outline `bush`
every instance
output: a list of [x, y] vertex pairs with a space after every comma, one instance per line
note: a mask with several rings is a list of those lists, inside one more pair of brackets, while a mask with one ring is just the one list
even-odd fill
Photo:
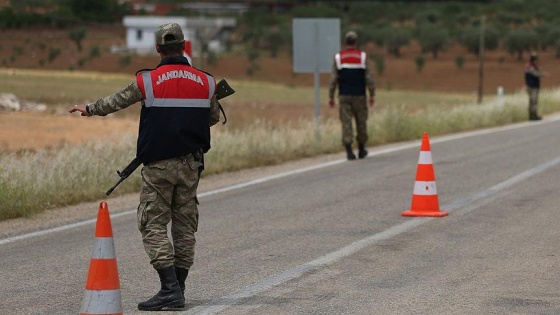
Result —
[[260, 68], [256, 62], [260, 55], [259, 51], [255, 49], [251, 49], [247, 51], [247, 57], [249, 61], [249, 66], [246, 71], [246, 75], [252, 76], [255, 72], [259, 70]]
[[418, 55], [415, 59], [416, 68], [418, 73], [420, 73], [423, 69], [425, 65], [425, 57], [422, 55]]
[[121, 67], [125, 67], [129, 65], [131, 65], [130, 64], [132, 60], [132, 56], [130, 55], [126, 55], [119, 58], [118, 62]]
[[372, 57], [375, 62], [376, 73], [381, 76], [382, 75], [383, 75], [385, 68], [385, 61], [384, 56], [375, 54]]
[[462, 69], [465, 62], [465, 57], [461, 55], [462, 56], [457, 56], [455, 59], [455, 64], [458, 69]]
[[49, 49], [48, 58], [48, 62], [51, 63], [60, 55], [61, 51], [59, 48], [50, 47]]
[[95, 45], [95, 46], [91, 48], [89, 55], [90, 59], [97, 58], [95, 57], [100, 57], [101, 53], [101, 51], [98, 45]]
[[79, 67], [83, 67], [87, 61], [88, 59], [85, 57], [83, 57], [78, 60], [78, 65]]
[[86, 36], [86, 29], [84, 28], [75, 28], [77, 29], [72, 29], [69, 33], [69, 39], [75, 43], [79, 52], [83, 51], [82, 50], [82, 42], [83, 40]]
[[207, 56], [207, 62], [209, 66], [215, 67], [217, 64], [218, 59], [217, 54], [213, 51], [208, 51]]
[[17, 55], [22, 55], [23, 51], [23, 48], [20, 46], [13, 46], [12, 48], [13, 52]]

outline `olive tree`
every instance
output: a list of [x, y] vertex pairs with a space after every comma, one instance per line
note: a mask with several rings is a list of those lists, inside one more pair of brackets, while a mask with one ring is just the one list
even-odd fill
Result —
[[401, 57], [400, 49], [405, 46], [409, 46], [412, 37], [409, 30], [405, 28], [399, 27], [390, 27], [392, 28], [387, 28], [385, 34], [384, 33], [385, 42], [388, 52], [396, 57]]
[[535, 31], [531, 29], [524, 28], [522, 29], [511, 30], [506, 36], [504, 40], [504, 45], [506, 50], [512, 55], [517, 54], [517, 58], [520, 62], [523, 58], [523, 52], [528, 52], [535, 49], [539, 47], [539, 40], [538, 35]]
[[[480, 49], [480, 40], [481, 32], [480, 27], [475, 25], [468, 28], [464, 30], [460, 36], [460, 43], [466, 48], [468, 52], [472, 53], [478, 56]], [[485, 27], [484, 32], [484, 50], [496, 50], [499, 46], [499, 34], [497, 30], [492, 27]]]
[[431, 53], [434, 59], [437, 59], [439, 52], [444, 50], [449, 40], [449, 35], [448, 31], [436, 25], [428, 25], [421, 28], [420, 27], [417, 37], [418, 42], [421, 47], [422, 52], [427, 52]]
[[71, 30], [69, 33], [69, 39], [75, 43], [77, 47], [78, 51], [82, 51], [82, 42], [83, 40], [86, 36], [86, 29], [84, 28], [78, 28]]

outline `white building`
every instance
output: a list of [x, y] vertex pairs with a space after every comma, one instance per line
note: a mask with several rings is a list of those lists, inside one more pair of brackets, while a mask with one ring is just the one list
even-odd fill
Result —
[[236, 20], [232, 18], [194, 18], [179, 16], [125, 16], [123, 19], [123, 24], [126, 28], [126, 49], [140, 54], [156, 54], [155, 45], [155, 33], [158, 26], [167, 23], [176, 23], [180, 25], [183, 31], [186, 40], [191, 41], [193, 53], [199, 50], [201, 40], [205, 42], [214, 50], [220, 50], [223, 46], [223, 32], [230, 30], [236, 25]]

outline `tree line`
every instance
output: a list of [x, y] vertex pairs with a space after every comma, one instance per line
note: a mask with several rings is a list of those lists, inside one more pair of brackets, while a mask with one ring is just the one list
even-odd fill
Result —
[[[431, 54], [433, 58], [437, 58], [440, 52], [455, 44], [465, 47], [468, 52], [479, 55], [481, 30], [484, 32], [484, 50], [495, 50], [501, 47], [521, 60], [524, 53], [533, 50], [541, 50], [554, 49], [560, 55], [560, 17], [555, 13], [560, 11], [560, 1], [536, 0], [496, 0], [494, 1], [445, 1], [441, 2], [417, 1], [313, 1], [294, 6], [289, 12], [271, 15], [265, 8], [259, 7], [251, 9], [243, 15], [240, 25], [243, 43], [252, 49], [268, 49], [273, 56], [283, 47], [291, 49], [291, 18], [340, 18], [343, 33], [351, 29], [356, 30], [361, 38], [361, 42], [373, 42], [376, 46], [386, 49], [387, 53], [401, 58], [401, 49], [415, 40], [420, 46], [423, 53]], [[482, 17], [485, 21], [484, 28], [480, 28]]]
[[[352, 28], [359, 33], [362, 43], [369, 42], [386, 49], [387, 53], [400, 58], [402, 48], [416, 40], [423, 52], [435, 58], [450, 45], [459, 44], [475, 55], [479, 53], [481, 20], [484, 16], [484, 49], [491, 50], [502, 48], [521, 59], [527, 51], [554, 49], [560, 57], [560, 19], [556, 13], [560, 11], [560, 1], [541, 0], [447, 1], [305, 1], [242, 1], [250, 6], [242, 15], [231, 14], [238, 19], [238, 26], [228, 48], [238, 46], [246, 52], [249, 59], [256, 60], [262, 51], [268, 51], [273, 58], [281, 51], [291, 52], [292, 34], [292, 18], [341, 18], [342, 33]], [[24, 28], [38, 26], [49, 26], [63, 28], [79, 26], [83, 27], [93, 23], [121, 24], [122, 16], [132, 13], [129, 3], [116, 0], [85, 1], [81, 0], [11, 0], [9, 5], [0, 9], [0, 29]], [[174, 15], [213, 15], [213, 12], [194, 12], [179, 8], [169, 14]], [[176, 0], [158, 2], [181, 2]], [[77, 33], [76, 42], [80, 40]], [[215, 14], [225, 14], [221, 11]]]

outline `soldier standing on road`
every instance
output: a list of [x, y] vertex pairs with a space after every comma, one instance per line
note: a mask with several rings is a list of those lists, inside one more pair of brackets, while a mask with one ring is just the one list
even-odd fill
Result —
[[539, 68], [538, 63], [538, 57], [535, 51], [530, 54], [530, 59], [525, 68], [525, 82], [529, 98], [529, 120], [539, 120], [543, 119], [538, 115], [538, 98], [540, 86], [540, 81], [542, 76], [544, 75]]
[[339, 115], [342, 125], [342, 142], [346, 150], [348, 160], [355, 160], [356, 157], [352, 150], [353, 134], [353, 129], [352, 120], [355, 119], [357, 132], [356, 139], [358, 143], [358, 157], [361, 159], [367, 156], [368, 153], [365, 147], [368, 137], [367, 129], [368, 109], [366, 95], [366, 87], [369, 92], [369, 105], [371, 108], [374, 104], [375, 88], [373, 77], [369, 68], [367, 55], [365, 52], [358, 49], [358, 36], [354, 31], [350, 31], [345, 36], [345, 48], [335, 55], [329, 91], [329, 104], [331, 108], [335, 107], [334, 97], [337, 84], [339, 91]]
[[[140, 101], [142, 105], [140, 117], [137, 145], [137, 158], [145, 165], [142, 169], [142, 188], [137, 213], [138, 225], [146, 252], [162, 283], [160, 291], [147, 301], [138, 303], [138, 310], [149, 311], [168, 309], [183, 309], [185, 305], [184, 291], [186, 279], [194, 258], [195, 234], [198, 226], [197, 189], [203, 165], [203, 156], [210, 148], [210, 127], [219, 121], [219, 104], [216, 98], [216, 81], [211, 75], [190, 66], [183, 54], [185, 42], [183, 33], [178, 23], [163, 24], [156, 30], [156, 49], [161, 57], [161, 62], [155, 69], [138, 71], [136, 80], [116, 94], [100, 99], [93, 103], [74, 105], [68, 112], [80, 112], [82, 116], [105, 115], [118, 111]], [[168, 237], [167, 225], [171, 221], [172, 244]]]

